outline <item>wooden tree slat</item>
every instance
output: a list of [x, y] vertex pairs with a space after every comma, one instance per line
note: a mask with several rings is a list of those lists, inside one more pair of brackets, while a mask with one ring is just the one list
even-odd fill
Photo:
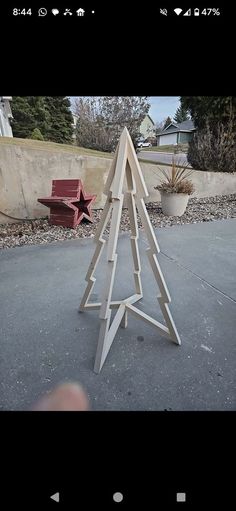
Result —
[[170, 337], [170, 333], [168, 328], [142, 311], [130, 304], [129, 304], [126, 306], [130, 312], [139, 317], [148, 323], [149, 323], [156, 327], [161, 333], [169, 338]]
[[106, 319], [108, 316], [111, 298], [114, 280], [117, 261], [117, 255], [116, 253], [113, 261], [107, 261], [106, 279], [104, 285], [104, 289], [102, 299], [102, 304], [100, 310], [99, 318], [102, 319]]

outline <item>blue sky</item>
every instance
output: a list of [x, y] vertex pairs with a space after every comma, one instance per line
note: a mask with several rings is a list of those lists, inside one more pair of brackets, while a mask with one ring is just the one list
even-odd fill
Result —
[[[151, 106], [149, 112], [150, 117], [152, 118], [155, 123], [160, 122], [167, 118], [168, 116], [173, 117], [179, 105], [179, 97], [171, 96], [155, 96], [153, 97], [149, 97], [148, 100]], [[70, 98], [72, 103], [73, 105], [73, 97]]]
[[174, 115], [180, 103], [179, 101], [179, 97], [169, 96], [168, 97], [162, 96], [156, 96], [154, 97], [150, 97], [148, 98], [149, 102], [151, 105], [149, 112], [150, 117], [152, 118], [155, 123], [160, 122], [164, 119], [165, 119], [169, 116], [173, 118]]

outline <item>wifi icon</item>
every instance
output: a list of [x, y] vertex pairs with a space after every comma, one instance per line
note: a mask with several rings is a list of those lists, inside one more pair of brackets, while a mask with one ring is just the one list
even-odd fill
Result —
[[180, 8], [176, 8], [175, 10], [174, 8], [174, 12], [178, 15], [180, 15], [180, 13], [184, 10]]

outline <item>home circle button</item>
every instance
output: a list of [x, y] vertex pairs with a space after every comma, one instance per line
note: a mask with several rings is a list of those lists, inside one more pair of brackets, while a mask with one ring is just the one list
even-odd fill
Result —
[[121, 492], [117, 492], [113, 494], [113, 500], [116, 502], [121, 502], [123, 499], [123, 494]]

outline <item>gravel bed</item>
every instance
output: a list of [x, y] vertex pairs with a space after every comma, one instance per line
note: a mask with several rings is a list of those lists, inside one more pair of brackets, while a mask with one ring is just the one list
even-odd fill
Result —
[[[61, 241], [66, 239], [87, 238], [93, 238], [95, 234], [102, 210], [93, 210], [94, 223], [84, 221], [75, 229], [68, 228], [50, 225], [47, 218], [30, 221], [24, 221], [16, 223], [0, 224], [0, 248], [10, 248], [27, 244], [30, 245], [50, 243], [56, 241]], [[178, 224], [186, 224], [218, 220], [232, 218], [236, 218], [236, 193], [231, 195], [210, 197], [206, 198], [190, 198], [185, 214], [180, 217], [173, 217], [163, 216], [160, 202], [150, 203], [146, 205], [150, 218], [152, 224], [154, 228], [161, 227], [169, 227]], [[124, 209], [121, 222], [121, 231], [125, 232], [130, 230], [128, 211]], [[109, 233], [109, 223], [104, 233]], [[140, 219], [138, 216], [138, 224], [141, 229]]]

